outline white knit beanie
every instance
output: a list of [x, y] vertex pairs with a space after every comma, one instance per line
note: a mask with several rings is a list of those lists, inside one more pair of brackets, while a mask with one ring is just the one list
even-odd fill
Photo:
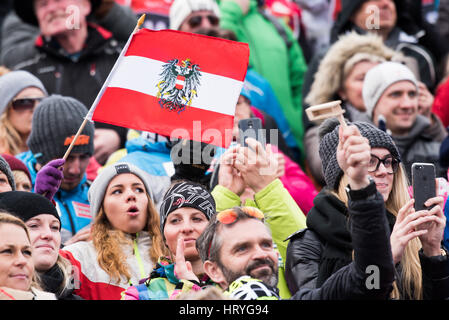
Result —
[[170, 29], [177, 31], [188, 15], [189, 16], [193, 12], [202, 10], [213, 11], [218, 18], [220, 15], [219, 8], [215, 0], [175, 0], [171, 5], [169, 13]]
[[394, 62], [384, 62], [372, 68], [366, 73], [363, 85], [362, 94], [368, 116], [372, 117], [375, 106], [385, 90], [393, 84], [402, 81], [411, 81], [415, 86], [418, 91], [418, 83], [412, 71], [406, 66], [400, 63]]

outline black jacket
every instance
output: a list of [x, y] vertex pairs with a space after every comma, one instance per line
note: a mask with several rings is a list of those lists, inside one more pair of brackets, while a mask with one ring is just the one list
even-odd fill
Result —
[[[327, 280], [332, 278], [346, 268], [345, 266], [353, 264], [352, 259], [352, 249], [356, 250], [354, 239], [354, 233], [350, 234], [347, 227], [349, 221], [354, 220], [355, 214], [345, 208], [343, 203], [324, 188], [314, 200], [315, 207], [310, 211], [307, 217], [307, 228], [299, 231], [289, 237], [290, 241], [287, 249], [285, 275], [288, 287], [292, 293], [304, 288], [312, 289], [323, 286]], [[445, 299], [449, 297], [449, 260], [447, 256], [427, 257], [419, 251], [419, 255], [423, 276], [424, 299]], [[358, 206], [359, 213], [374, 213], [380, 210], [374, 206], [381, 206], [374, 201], [366, 201]], [[395, 217], [383, 209], [384, 216], [388, 222], [388, 239], [395, 221]], [[400, 264], [398, 264], [395, 271], [397, 284], [401, 293], [400, 275], [401, 271]], [[373, 245], [372, 250], [381, 250], [375, 246], [378, 241], [367, 236], [367, 242]], [[376, 226], [375, 221], [371, 221], [365, 225], [369, 231]], [[373, 256], [379, 253], [372, 252]]]
[[[394, 278], [394, 269], [389, 238], [389, 229], [386, 217], [383, 199], [376, 189], [373, 182], [364, 191], [371, 190], [370, 195], [366, 198], [349, 201], [348, 220], [349, 239], [351, 239], [354, 252], [354, 260], [340, 268], [324, 281], [320, 286], [316, 286], [317, 273], [319, 260], [314, 262], [315, 258], [319, 259], [320, 251], [325, 250], [318, 239], [303, 246], [301, 251], [296, 251], [296, 241], [298, 234], [291, 239], [287, 253], [287, 270], [291, 272], [286, 274], [286, 280], [293, 295], [291, 299], [310, 300], [337, 300], [376, 299], [385, 300], [391, 291]], [[378, 284], [374, 287], [367, 284], [372, 273], [371, 268], [374, 264], [378, 269]], [[289, 267], [299, 264], [305, 267], [298, 273], [293, 273]], [[342, 239], [341, 245], [346, 246], [348, 239]], [[300, 286], [294, 281], [301, 280]], [[304, 231], [299, 234], [304, 235]]]
[[[88, 37], [82, 51], [77, 55], [70, 55], [65, 52], [56, 41], [39, 36], [36, 41], [34, 48], [32, 48], [23, 56], [28, 58], [17, 63], [7, 64], [8, 68], [26, 70], [33, 74], [41, 80], [49, 94], [59, 94], [76, 98], [81, 101], [89, 110], [120, 53], [122, 47], [110, 32], [94, 24], [89, 24], [88, 31]], [[123, 147], [126, 140], [127, 129], [102, 123], [96, 122], [95, 128], [110, 128], [115, 130], [121, 139], [121, 146]]]

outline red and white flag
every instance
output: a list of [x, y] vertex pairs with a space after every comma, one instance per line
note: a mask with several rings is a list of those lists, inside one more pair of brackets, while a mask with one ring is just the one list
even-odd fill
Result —
[[233, 41], [171, 30], [154, 31], [142, 28], [131, 37], [121, 54], [87, 116], [87, 119], [135, 129], [153, 132], [168, 136], [175, 136], [208, 143], [226, 148], [230, 143], [236, 104], [242, 88], [247, 69], [249, 56], [249, 48], [247, 44]]

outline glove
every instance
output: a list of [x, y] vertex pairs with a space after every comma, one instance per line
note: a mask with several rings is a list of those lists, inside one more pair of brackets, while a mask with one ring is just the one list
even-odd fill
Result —
[[49, 162], [43, 167], [38, 171], [35, 182], [35, 193], [42, 194], [51, 201], [58, 190], [63, 178], [63, 171], [60, 167], [64, 165], [65, 161], [64, 159], [56, 159]]

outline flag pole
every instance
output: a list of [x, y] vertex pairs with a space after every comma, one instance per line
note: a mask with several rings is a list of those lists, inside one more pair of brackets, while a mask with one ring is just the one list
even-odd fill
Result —
[[100, 91], [87, 115], [79, 128], [75, 136], [64, 155], [62, 159], [66, 160], [79, 136], [87, 123], [87, 122], [92, 115], [94, 107], [103, 94], [104, 91], [109, 81], [108, 81], [113, 73], [117, 65], [117, 63], [126, 51], [129, 45], [130, 41], [132, 37], [140, 28], [145, 20], [146, 14], [142, 14], [137, 23], [125, 46], [122, 50], [111, 71], [103, 86]]

